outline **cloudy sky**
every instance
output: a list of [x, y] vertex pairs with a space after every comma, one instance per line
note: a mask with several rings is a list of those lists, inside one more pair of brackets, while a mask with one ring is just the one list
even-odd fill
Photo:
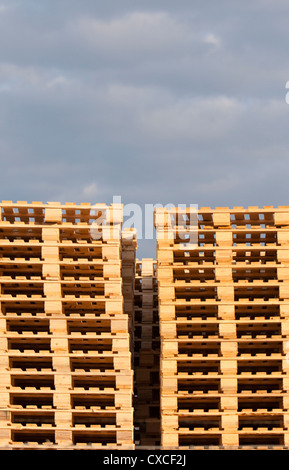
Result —
[[[289, 198], [289, 106], [286, 102], [286, 83], [289, 79], [289, 5], [288, 0], [160, 0], [48, 0], [0, 0], [0, 200], [99, 202], [111, 203], [114, 195], [120, 195], [123, 203], [197, 204], [203, 206], [288, 205]], [[148, 249], [143, 248], [142, 255], [153, 256]]]

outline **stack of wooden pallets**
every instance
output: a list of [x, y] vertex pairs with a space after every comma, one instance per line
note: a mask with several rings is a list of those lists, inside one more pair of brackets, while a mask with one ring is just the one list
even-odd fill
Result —
[[136, 257], [137, 241], [136, 229], [126, 229], [122, 231], [122, 265], [121, 269], [122, 283], [122, 288], [124, 303], [123, 311], [128, 318], [129, 324], [128, 328], [130, 335], [129, 334], [131, 357], [131, 366], [133, 369], [134, 353], [134, 328], [135, 316], [134, 312], [135, 308], [135, 301], [134, 297], [135, 285]]
[[122, 205], [61, 204], [52, 202], [47, 204], [3, 201], [0, 205], [0, 332], [0, 446], [5, 449], [57, 447], [133, 449], [133, 374], [131, 362], [130, 338], [133, 315], [132, 295], [134, 272], [135, 232], [122, 231]]
[[[286, 355], [289, 350], [289, 206], [274, 208], [270, 206], [262, 208], [255, 207], [216, 208], [201, 208], [197, 214], [197, 224], [191, 222], [193, 209], [157, 209], [155, 213], [155, 224], [157, 231], [157, 269], [161, 346], [161, 446], [185, 448], [190, 447], [223, 446], [227, 448], [231, 446], [255, 446], [262, 448], [269, 446], [289, 446], [289, 367]], [[197, 229], [197, 243], [191, 242], [191, 233]]]
[[154, 216], [157, 233], [157, 261], [148, 258], [136, 260], [136, 231], [122, 228], [123, 216], [122, 205], [55, 203], [32, 203], [3, 201], [0, 206], [0, 447], [5, 449], [32, 448], [98, 448], [133, 449], [139, 447], [203, 448], [208, 446], [229, 448], [254, 446], [258, 448], [289, 447], [289, 207], [209, 208], [157, 209]]
[[134, 347], [135, 393], [134, 399], [135, 427], [135, 443], [137, 447], [151, 447], [160, 446], [160, 388], [159, 371], [160, 347], [156, 273], [156, 262], [152, 259], [145, 258], [136, 261], [135, 290], [135, 324]]

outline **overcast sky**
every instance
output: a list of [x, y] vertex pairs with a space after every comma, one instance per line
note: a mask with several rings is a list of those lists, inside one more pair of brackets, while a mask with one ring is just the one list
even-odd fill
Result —
[[[286, 83], [289, 79], [289, 0], [145, 0], [7, 0], [0, 2], [0, 200], [99, 202], [111, 203], [114, 195], [121, 195], [123, 203], [182, 203], [210, 206], [289, 205], [289, 105], [285, 102]], [[139, 255], [154, 256], [147, 248]]]

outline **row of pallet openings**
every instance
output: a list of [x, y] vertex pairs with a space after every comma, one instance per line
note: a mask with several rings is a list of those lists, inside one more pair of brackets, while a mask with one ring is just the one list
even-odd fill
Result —
[[121, 203], [114, 203], [108, 206], [104, 203], [99, 203], [95, 204], [85, 203], [77, 204], [68, 202], [64, 204], [57, 202], [50, 202], [44, 203], [37, 201], [30, 203], [26, 201], [18, 201], [14, 204], [13, 201], [2, 201], [0, 204], [0, 217], [1, 225], [15, 224], [19, 224], [23, 223], [31, 226], [46, 225], [44, 224], [75, 225], [82, 224], [86, 226], [94, 226], [94, 224], [101, 225], [105, 225], [122, 224], [123, 220], [123, 207]]
[[[14, 223], [18, 221], [22, 221], [29, 224], [56, 223], [62, 224], [67, 223], [80, 223], [91, 224], [102, 217], [110, 221], [122, 223], [122, 204], [114, 203], [109, 206], [102, 203], [93, 204], [87, 203], [76, 204], [72, 202], [66, 202], [64, 205], [59, 202], [50, 202], [44, 203], [37, 201], [30, 203], [26, 201], [2, 201], [0, 204], [0, 213], [2, 222]], [[184, 209], [182, 204], [171, 211], [172, 217], [179, 219], [182, 223], [190, 221], [192, 217], [197, 218], [198, 222], [207, 226], [228, 227], [235, 224], [242, 225], [250, 224], [254, 226], [264, 225], [269, 226], [289, 226], [289, 221], [288, 210], [289, 206], [265, 206], [260, 208], [257, 206], [250, 206], [246, 208], [240, 206], [231, 208], [225, 207], [217, 207], [213, 209], [209, 207], [198, 207], [194, 205], [189, 206]], [[160, 220], [164, 212], [167, 213], [167, 208], [156, 210], [156, 212]]]
[[242, 248], [249, 247], [271, 247], [276, 244], [280, 245], [284, 245], [288, 244], [288, 227], [284, 228], [278, 227], [251, 227], [236, 228], [230, 227], [216, 228], [201, 228], [196, 225], [194, 233], [192, 226], [185, 227], [176, 225], [168, 230], [163, 230], [163, 234], [159, 235], [159, 237], [171, 241], [173, 241], [176, 248], [184, 244], [195, 244], [200, 249], [204, 247], [210, 248], [219, 246], [231, 246], [233, 250], [236, 247]]
[[28, 317], [37, 319], [54, 317], [54, 319], [59, 318], [83, 319], [104, 318], [109, 318], [123, 313], [123, 303], [121, 298], [106, 298], [103, 296], [97, 299], [88, 297], [82, 298], [73, 296], [69, 298], [34, 298], [23, 296], [16, 298], [8, 298], [1, 300], [2, 317], [18, 319]]
[[230, 229], [239, 226], [247, 229], [254, 228], [285, 227], [289, 226], [289, 206], [265, 206], [260, 208], [257, 206], [250, 206], [246, 208], [240, 206], [231, 208], [225, 207], [217, 207], [213, 208], [207, 207], [199, 207], [196, 205], [192, 205], [185, 207], [181, 204], [180, 206], [157, 208], [154, 213], [155, 219], [155, 225], [158, 231], [164, 229], [188, 227], [197, 227], [201, 229], [212, 228], [222, 229], [223, 228]]
[[[116, 301], [122, 297], [115, 292], [119, 289], [119, 285], [115, 285], [104, 288], [107, 292], [113, 290], [114, 294], [105, 294], [97, 289], [102, 289], [102, 286], [92, 287], [92, 293], [83, 294], [80, 287], [76, 287], [77, 292], [73, 292], [72, 286], [68, 289], [64, 288], [64, 292], [62, 295], [60, 283], [55, 283], [55, 285], [44, 286], [44, 293], [41, 286], [27, 286], [27, 291], [25, 291], [25, 285], [19, 290], [18, 286], [12, 283], [7, 287], [1, 286], [3, 294], [1, 296], [2, 304], [10, 302], [20, 303], [22, 301], [45, 302], [45, 310], [51, 309], [51, 314], [59, 312], [62, 308], [61, 303], [69, 304], [70, 301], [77, 303], [88, 301], [96, 301], [99, 305], [106, 304], [105, 307], [113, 307], [113, 302], [106, 302], [108, 295], [111, 295], [110, 300], [114, 296]], [[197, 288], [190, 287], [182, 291], [176, 288], [176, 300], [173, 296], [173, 289], [164, 287], [166, 298], [163, 298], [163, 302], [171, 299], [177, 305], [182, 305], [187, 306], [199, 304], [201, 306], [210, 305], [214, 306], [221, 302], [239, 302], [240, 305], [248, 303], [252, 305], [255, 299], [259, 301], [259, 305], [266, 305], [278, 302], [278, 294], [280, 299], [282, 308], [285, 300], [288, 302], [287, 286], [283, 289], [277, 287], [260, 289], [255, 289], [255, 293], [250, 289], [240, 289], [236, 292], [224, 286], [213, 288]], [[86, 290], [89, 291], [90, 286], [86, 286]], [[56, 310], [56, 302], [60, 303]], [[285, 306], [284, 311], [288, 305]]]
[[[87, 283], [100, 282], [102, 278], [113, 281], [118, 277], [121, 269], [120, 262], [108, 262], [102, 263], [85, 261], [79, 262], [71, 261], [68, 263], [44, 263], [40, 260], [36, 262], [29, 260], [25, 262], [12, 260], [8, 262], [2, 258], [0, 275], [1, 279], [7, 283], [12, 282], [15, 284], [19, 282], [30, 284], [44, 282], [49, 277], [61, 280], [63, 284], [68, 283]], [[54, 275], [52, 277], [52, 269]]]
[[[47, 263], [51, 263], [54, 258], [60, 265], [72, 264], [74, 260], [81, 264], [92, 263], [106, 264], [108, 259], [113, 260], [117, 264], [118, 254], [117, 240], [112, 243], [107, 243], [91, 240], [87, 242], [82, 241], [76, 242], [60, 241], [59, 236], [59, 229], [54, 229], [47, 228], [49, 240], [43, 234], [43, 240], [30, 240], [27, 235], [27, 242], [23, 242], [15, 237], [11, 242], [7, 240], [7, 235], [3, 234], [3, 228], [0, 232], [6, 239], [0, 239], [0, 249], [1, 261], [12, 264], [36, 264], [45, 259]], [[274, 267], [274, 263], [288, 262], [288, 239], [283, 243], [262, 246], [259, 242], [251, 246], [244, 244], [232, 245], [232, 243], [212, 245], [186, 247], [181, 244], [174, 243], [173, 252], [164, 245], [159, 256], [168, 262], [176, 262], [197, 268], [199, 264], [204, 264], [208, 269], [216, 264], [234, 264], [236, 268], [248, 267], [265, 268]]]
[[173, 284], [177, 286], [194, 285], [216, 285], [221, 282], [225, 282], [229, 286], [248, 285], [251, 287], [262, 285], [266, 286], [271, 284], [276, 285], [289, 279], [289, 270], [288, 266], [283, 266], [270, 262], [269, 264], [263, 265], [256, 263], [249, 266], [245, 264], [241, 266], [219, 265], [208, 264], [200, 266], [193, 263], [184, 265], [176, 263], [174, 266], [165, 266], [159, 268], [159, 280], [161, 276], [166, 284]]
[[97, 314], [88, 313], [84, 314], [58, 315], [54, 315], [48, 316], [45, 312], [31, 313], [7, 312], [0, 319], [0, 331], [1, 335], [13, 337], [30, 336], [50, 336], [57, 331], [65, 335], [74, 336], [79, 335], [88, 337], [92, 337], [111, 334], [111, 335], [122, 334], [128, 332], [128, 320], [122, 313], [101, 313]]

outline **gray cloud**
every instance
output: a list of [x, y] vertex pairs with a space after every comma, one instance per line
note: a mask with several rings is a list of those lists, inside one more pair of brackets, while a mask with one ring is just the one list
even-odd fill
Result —
[[[287, 181], [289, 176], [288, 143], [289, 106], [285, 102], [285, 84], [289, 80], [288, 61], [288, 1], [257, 0], [240, 2], [225, 0], [218, 2], [155, 0], [102, 2], [69, 0], [31, 1], [9, 0], [0, 2], [0, 171], [1, 199], [111, 202], [113, 195], [121, 194], [123, 202], [150, 203], [193, 203], [206, 206], [286, 205], [288, 201]], [[147, 247], [143, 253], [152, 256]]]

